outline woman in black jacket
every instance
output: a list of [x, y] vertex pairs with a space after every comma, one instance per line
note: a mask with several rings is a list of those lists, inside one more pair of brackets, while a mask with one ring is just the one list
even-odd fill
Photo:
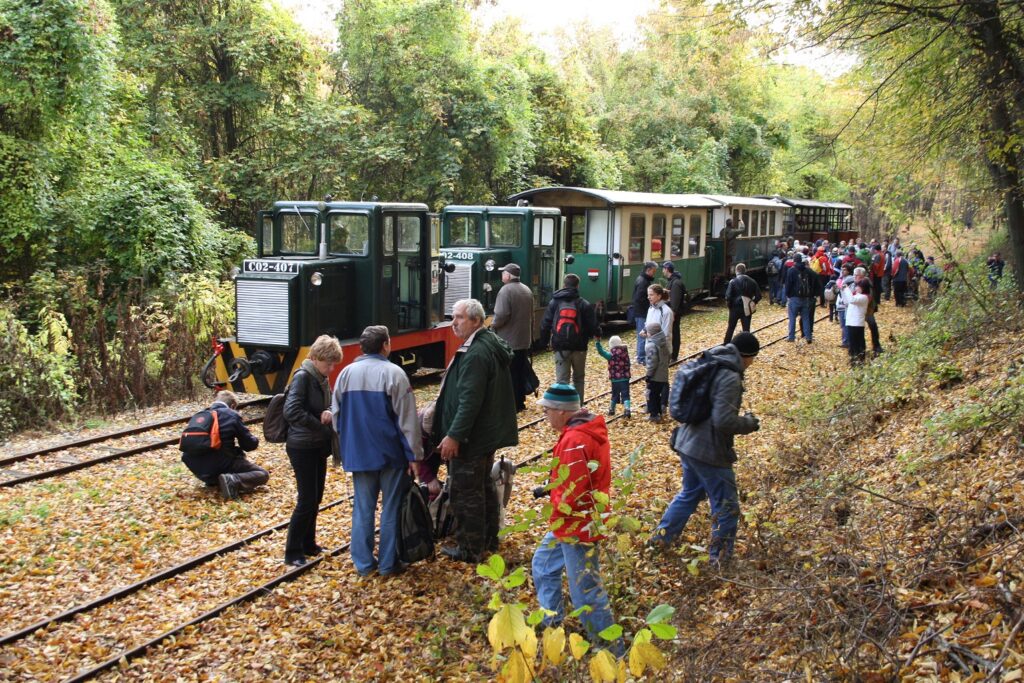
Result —
[[285, 550], [285, 565], [300, 566], [306, 564], [306, 557], [319, 554], [323, 549], [315, 542], [316, 520], [325, 487], [327, 457], [332, 453], [332, 441], [335, 437], [332, 424], [329, 376], [342, 359], [341, 346], [336, 338], [324, 335], [315, 340], [308, 355], [294, 375], [286, 397], [283, 412], [288, 425], [286, 451], [295, 473], [297, 486], [297, 502], [290, 521]]

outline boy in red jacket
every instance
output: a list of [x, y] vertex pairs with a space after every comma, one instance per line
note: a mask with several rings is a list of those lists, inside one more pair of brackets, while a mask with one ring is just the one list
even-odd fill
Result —
[[[609, 606], [609, 600], [601, 579], [596, 542], [604, 538], [595, 528], [596, 491], [608, 495], [611, 481], [610, 448], [605, 419], [581, 408], [579, 395], [572, 385], [555, 383], [537, 403], [543, 407], [548, 424], [561, 435], [552, 452], [557, 459], [549, 476], [552, 511], [548, 531], [535, 552], [532, 562], [532, 575], [540, 605], [555, 613], [546, 619], [546, 625], [557, 625], [564, 619], [561, 573], [566, 572], [572, 605], [577, 609], [586, 605], [591, 608], [580, 615], [593, 644], [603, 642], [597, 635], [614, 622]], [[619, 657], [624, 651], [624, 643], [620, 639], [608, 644], [609, 649]], [[560, 478], [558, 472], [563, 467], [568, 468], [568, 476]]]

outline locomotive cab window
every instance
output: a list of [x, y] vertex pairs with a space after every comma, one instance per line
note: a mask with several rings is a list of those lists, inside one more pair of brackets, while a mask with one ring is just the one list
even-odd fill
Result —
[[644, 241], [646, 233], [646, 221], [643, 215], [634, 214], [630, 216], [629, 238], [628, 245], [628, 261], [631, 263], [638, 263], [644, 261]]
[[273, 218], [269, 215], [263, 215], [261, 229], [262, 236], [261, 247], [261, 256], [269, 256], [273, 254]]
[[491, 214], [489, 223], [490, 235], [490, 246], [501, 246], [516, 247], [520, 246], [521, 241], [520, 237], [520, 220], [519, 216], [511, 215], [495, 215]]
[[534, 246], [554, 246], [554, 234], [555, 218], [545, 217], [542, 218], [536, 218], [534, 222], [534, 229], [533, 242]]
[[352, 255], [366, 255], [368, 242], [369, 230], [368, 226], [369, 220], [367, 216], [363, 215], [344, 214], [332, 213], [329, 217], [329, 249], [331, 254]]
[[317, 231], [318, 223], [316, 214], [282, 213], [281, 218], [281, 252], [295, 254], [315, 254], [317, 242]]
[[452, 215], [450, 219], [449, 230], [452, 246], [458, 246], [477, 247], [481, 246], [479, 223], [479, 217], [475, 215]]
[[398, 217], [399, 243], [399, 251], [416, 253], [419, 251], [420, 239], [420, 221], [418, 217], [414, 216], [403, 215]]

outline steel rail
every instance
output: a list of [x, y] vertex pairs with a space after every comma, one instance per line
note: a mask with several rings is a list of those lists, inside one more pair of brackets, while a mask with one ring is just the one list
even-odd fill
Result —
[[[136, 658], [160, 643], [179, 634], [187, 628], [199, 625], [215, 618], [231, 607], [247, 603], [269, 594], [279, 585], [294, 580], [317, 565], [326, 557], [335, 557], [346, 551], [351, 546], [349, 542], [330, 551], [263, 584], [229, 600], [194, 618], [185, 624], [175, 627], [147, 641], [128, 650], [123, 651], [91, 668], [83, 670], [70, 679], [65, 683], [76, 683], [88, 680], [99, 674], [120, 664]], [[538, 460], [551, 451], [544, 451], [527, 458], [516, 465], [517, 468]], [[518, 431], [523, 430], [538, 423], [538, 420], [519, 426]], [[698, 356], [704, 351], [699, 351], [676, 362], [678, 363]], [[762, 345], [763, 349], [786, 338], [782, 337]], [[781, 320], [758, 329], [758, 331], [778, 324]], [[620, 419], [623, 415], [612, 418], [609, 422]], [[603, 394], [594, 397], [588, 401], [598, 399]], [[814, 322], [819, 322], [828, 316], [824, 316]]]
[[[81, 440], [65, 442], [36, 450], [23, 452], [0, 459], [0, 467], [56, 452], [82, 447], [158, 429], [174, 425], [188, 422], [192, 415], [184, 417], [171, 418], [103, 434], [91, 436]], [[270, 397], [264, 397], [256, 399], [240, 402], [238, 408], [243, 408], [268, 402]]]
[[[172, 438], [154, 442], [140, 446], [122, 450], [44, 471], [31, 473], [0, 481], [0, 488], [10, 487], [33, 481], [37, 481], [63, 475], [114, 460], [156, 450], [177, 444], [180, 439], [179, 435]], [[253, 424], [263, 421], [264, 415], [243, 420], [245, 424]], [[1, 470], [0, 475], [4, 475]]]

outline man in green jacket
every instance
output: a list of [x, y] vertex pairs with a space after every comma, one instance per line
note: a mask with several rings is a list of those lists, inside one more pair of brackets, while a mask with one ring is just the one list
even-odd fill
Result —
[[497, 550], [499, 509], [495, 485], [490, 475], [496, 449], [519, 444], [510, 367], [514, 354], [507, 343], [484, 325], [485, 313], [479, 300], [458, 300], [453, 307], [452, 330], [463, 342], [449, 365], [436, 402], [435, 437], [441, 437], [439, 449], [443, 459], [448, 462], [453, 512], [456, 520], [456, 546], [441, 548], [442, 554], [457, 561], [477, 563], [485, 552]]

